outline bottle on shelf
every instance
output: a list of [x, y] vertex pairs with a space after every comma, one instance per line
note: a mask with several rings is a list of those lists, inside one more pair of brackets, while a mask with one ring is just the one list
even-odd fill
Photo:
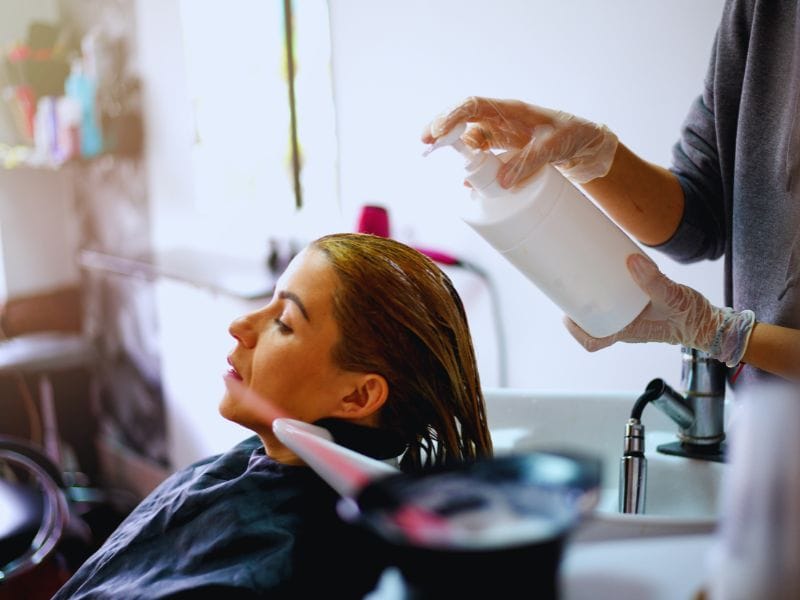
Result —
[[70, 72], [65, 83], [65, 93], [67, 97], [73, 99], [80, 108], [79, 140], [80, 144], [80, 156], [88, 158], [98, 155], [102, 150], [102, 137], [97, 109], [96, 94], [97, 88], [96, 83], [84, 72], [83, 63], [80, 58], [75, 58], [72, 63]]

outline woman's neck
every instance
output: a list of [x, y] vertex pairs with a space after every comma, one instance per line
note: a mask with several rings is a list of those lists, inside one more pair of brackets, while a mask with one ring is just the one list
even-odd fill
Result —
[[291, 450], [285, 446], [270, 432], [269, 434], [258, 434], [261, 440], [265, 450], [266, 455], [277, 462], [290, 465], [305, 465], [306, 463]]

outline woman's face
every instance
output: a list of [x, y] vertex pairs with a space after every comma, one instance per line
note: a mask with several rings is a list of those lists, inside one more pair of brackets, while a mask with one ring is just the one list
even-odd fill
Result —
[[[245, 386], [293, 418], [311, 422], [333, 414], [341, 398], [352, 393], [356, 374], [338, 368], [332, 361], [332, 349], [339, 338], [339, 328], [333, 314], [333, 293], [338, 280], [323, 252], [309, 247], [294, 258], [279, 280], [272, 300], [265, 307], [237, 319], [229, 326], [229, 331], [236, 340], [236, 346], [227, 359], [231, 368], [225, 376], [241, 380]], [[222, 416], [259, 433], [269, 433], [275, 411], [254, 397], [234, 397], [227, 391], [218, 408]]]

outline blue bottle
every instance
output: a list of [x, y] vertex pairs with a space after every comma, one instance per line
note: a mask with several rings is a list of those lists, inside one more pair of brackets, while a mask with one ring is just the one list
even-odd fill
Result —
[[96, 106], [96, 83], [84, 73], [81, 59], [76, 59], [72, 62], [71, 71], [65, 82], [65, 94], [69, 97], [74, 98], [80, 107], [80, 123], [79, 127], [80, 139], [80, 153], [82, 157], [92, 157], [98, 155], [102, 150], [102, 138]]

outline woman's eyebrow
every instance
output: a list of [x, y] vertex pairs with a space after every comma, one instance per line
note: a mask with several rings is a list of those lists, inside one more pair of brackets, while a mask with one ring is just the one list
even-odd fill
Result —
[[278, 295], [280, 299], [290, 300], [296, 304], [304, 317], [306, 321], [310, 321], [307, 311], [303, 303], [297, 295], [292, 292], [288, 291], [280, 291]]

